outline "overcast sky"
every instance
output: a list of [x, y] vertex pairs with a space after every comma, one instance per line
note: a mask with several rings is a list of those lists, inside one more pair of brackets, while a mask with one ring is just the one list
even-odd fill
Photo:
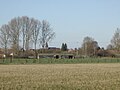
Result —
[[120, 0], [0, 0], [0, 26], [4, 24], [7, 24], [12, 18], [20, 16], [24, 16], [33, 17], [39, 20], [43, 20], [44, 19], [48, 21], [51, 25], [51, 26], [56, 33], [56, 37], [55, 38], [50, 44], [50, 46], [61, 47], [61, 43], [67, 43], [69, 48], [73, 48], [77, 47], [77, 48], [81, 46], [82, 42], [84, 37], [89, 36], [95, 39], [99, 43], [100, 47], [105, 47], [109, 44], [112, 37], [114, 33], [117, 28], [120, 28]]

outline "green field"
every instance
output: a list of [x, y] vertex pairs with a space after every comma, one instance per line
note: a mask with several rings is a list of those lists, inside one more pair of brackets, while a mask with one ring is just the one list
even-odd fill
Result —
[[11, 63], [9, 58], [6, 59], [2, 60], [4, 59], [0, 59], [0, 64], [74, 64], [89, 63], [120, 63], [120, 58], [86, 58], [72, 59], [60, 59], [46, 58], [42, 58], [38, 60], [39, 59], [20, 59], [22, 58], [18, 59], [20, 58], [16, 59], [14, 57]]
[[104, 64], [100, 63], [102, 64], [44, 64], [26, 65], [0, 65], [0, 90], [120, 90], [120, 64], [115, 63], [109, 64]]

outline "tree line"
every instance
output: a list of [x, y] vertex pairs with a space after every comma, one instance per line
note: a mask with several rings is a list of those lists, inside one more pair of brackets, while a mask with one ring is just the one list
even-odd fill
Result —
[[29, 50], [31, 46], [33, 46], [35, 50], [36, 50], [36, 49], [38, 45], [42, 47], [43, 48], [45, 48], [48, 43], [55, 37], [55, 33], [51, 27], [50, 23], [48, 21], [44, 20], [41, 21], [36, 19], [25, 16], [21, 16], [23, 17], [16, 17], [12, 19], [7, 23], [9, 24], [5, 24], [0, 27], [0, 39], [1, 47], [4, 48], [5, 52], [6, 55], [7, 53], [8, 48], [12, 48], [13, 52], [17, 54], [19, 53], [19, 50], [22, 50], [23, 52]]
[[106, 56], [104, 55], [109, 56], [115, 57], [115, 54], [120, 54], [120, 30], [118, 27], [117, 29], [113, 35], [112, 39], [110, 41], [110, 45], [109, 43], [105, 51], [104, 47], [100, 47], [97, 41], [93, 40], [95, 39], [91, 37], [88, 37], [88, 36], [83, 39], [83, 43], [81, 48], [78, 50], [82, 53], [80, 54], [84, 54], [86, 56], [97, 56], [95, 55], [100, 56]]
[[[73, 51], [75, 52], [73, 53], [79, 52], [79, 55], [90, 56], [115, 56], [115, 54], [120, 54], [120, 30], [118, 27], [117, 29], [113, 35], [112, 39], [110, 41], [110, 45], [109, 43], [106, 49], [103, 48], [105, 47], [100, 47], [97, 41], [95, 40], [94, 39], [94, 38], [88, 36], [84, 37], [82, 45], [79, 49], [75, 48]], [[67, 44], [65, 43], [66, 44], [63, 43], [61, 47], [62, 52], [63, 51], [67, 51], [68, 49], [67, 48]]]
[[[30, 48], [34, 48], [36, 57], [37, 57], [37, 50], [36, 50], [38, 46], [42, 47], [43, 49], [48, 48], [48, 43], [55, 37], [55, 33], [51, 27], [50, 23], [48, 21], [44, 20], [41, 21], [37, 19], [32, 18], [25, 16], [21, 16], [23, 17], [16, 17], [12, 19], [7, 23], [9, 24], [5, 24], [0, 27], [0, 44], [3, 49], [4, 47], [4, 52], [7, 56], [8, 50], [8, 48], [13, 50], [11, 51], [18, 55], [20, 51], [22, 51], [24, 55], [24, 52], [29, 50]], [[105, 48], [100, 48], [97, 41], [94, 40], [94, 38], [88, 36], [83, 39], [82, 47], [80, 47], [79, 51], [86, 56], [92, 56], [96, 55], [97, 51], [103, 51], [104, 49]], [[115, 50], [120, 51], [120, 30], [118, 27], [114, 34], [112, 39], [111, 40], [110, 44], [107, 46], [107, 49]], [[62, 43], [61, 50], [62, 51], [66, 51], [68, 50], [67, 43]], [[78, 49], [74, 50], [77, 51], [77, 50]]]

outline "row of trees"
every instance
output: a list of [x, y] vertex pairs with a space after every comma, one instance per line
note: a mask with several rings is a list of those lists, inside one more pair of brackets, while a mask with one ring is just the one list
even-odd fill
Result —
[[[106, 51], [103, 46], [102, 49], [98, 44], [98, 42], [93, 39], [93, 38], [88, 36], [83, 39], [82, 47], [80, 48], [79, 49], [79, 54], [87, 56], [94, 56], [103, 54], [107, 53], [105, 54], [111, 54], [111, 55], [116, 54], [114, 53], [113, 52], [116, 51], [118, 51], [116, 53], [119, 54], [120, 52], [120, 30], [118, 27], [114, 34], [109, 45], [108, 44]], [[61, 47], [62, 52], [63, 51], [67, 51], [68, 49], [67, 48], [67, 44], [65, 43], [66, 44], [63, 43]], [[110, 51], [109, 53], [108, 50], [111, 51], [109, 50], [113, 50], [112, 54]], [[77, 49], [74, 50], [77, 51]]]
[[[80, 49], [82, 54], [84, 54], [86, 56], [93, 56], [98, 54], [102, 54], [100, 53], [105, 54], [105, 53], [108, 54], [108, 53], [111, 54], [113, 57], [113, 54], [116, 54], [114, 53], [113, 52], [118, 51], [115, 53], [120, 54], [120, 30], [118, 27], [114, 34], [111, 40], [109, 45], [108, 45], [106, 50], [102, 47], [101, 49], [100, 46], [99, 46], [97, 41], [95, 41], [92, 37], [88, 37], [88, 36], [84, 38], [82, 46]], [[106, 52], [109, 50], [113, 50], [114, 51], [112, 52]]]
[[37, 45], [42, 46], [42, 48], [45, 48], [47, 44], [48, 46], [49, 41], [51, 41], [55, 36], [55, 31], [54, 33], [48, 21], [44, 20], [40, 21], [36, 19], [27, 17], [28, 16], [21, 16], [23, 17], [18, 17], [14, 18], [9, 22], [7, 23], [9, 24], [2, 25], [0, 29], [0, 39], [1, 47], [4, 48], [5, 52], [5, 54], [7, 54], [7, 50], [8, 48], [12, 48], [13, 52], [17, 54], [19, 54], [19, 50], [22, 50], [23, 52], [29, 50], [32, 45], [36, 51]]
[[[28, 51], [30, 48], [34, 48], [35, 50], [35, 54], [37, 58], [37, 52], [36, 48], [39, 46], [41, 46], [43, 49], [48, 48], [48, 43], [55, 37], [55, 33], [52, 29], [48, 21], [44, 20], [40, 21], [36, 19], [27, 17], [28, 16], [21, 16], [23, 17], [18, 17], [14, 18], [6, 24], [1, 26], [0, 29], [0, 44], [3, 49], [4, 47], [5, 54], [9, 53], [7, 52], [8, 48], [11, 48], [12, 50], [12, 52], [17, 53], [15, 54], [19, 55], [19, 52], [22, 51], [24, 55], [24, 51]], [[89, 56], [97, 54], [96, 53], [100, 48], [97, 41], [95, 41], [92, 37], [88, 37], [88, 36], [84, 38], [83, 41], [82, 47], [80, 49], [85, 56]], [[120, 29], [118, 28], [117, 28], [111, 41], [111, 44], [108, 45], [107, 49], [112, 49], [120, 51]], [[61, 49], [62, 51], [66, 51], [68, 50], [67, 45], [66, 43], [63, 43]], [[104, 48], [100, 49], [103, 50], [103, 49]]]

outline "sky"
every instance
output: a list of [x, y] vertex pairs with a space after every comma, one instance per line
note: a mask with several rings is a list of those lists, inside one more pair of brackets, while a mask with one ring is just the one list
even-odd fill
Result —
[[41, 21], [43, 20], [47, 20], [50, 23], [53, 30], [56, 34], [56, 37], [48, 44], [52, 47], [61, 47], [62, 43], [67, 43], [69, 49], [70, 48], [78, 48], [82, 45], [84, 37], [88, 36], [94, 38], [95, 41], [97, 41], [100, 47], [106, 47], [109, 43], [110, 45], [110, 40], [111, 40], [117, 28], [120, 28], [120, 0], [0, 0], [0, 28], [3, 24], [7, 24], [12, 18], [20, 16], [25, 16], [32, 17]]

